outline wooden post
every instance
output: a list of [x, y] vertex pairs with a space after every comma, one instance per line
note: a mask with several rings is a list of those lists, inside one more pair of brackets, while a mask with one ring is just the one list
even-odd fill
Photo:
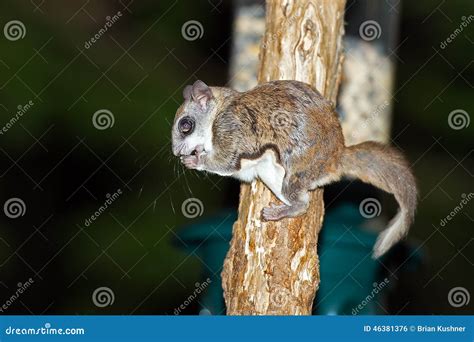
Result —
[[[233, 227], [233, 236], [222, 274], [225, 301], [228, 315], [310, 315], [314, 298], [319, 285], [319, 261], [317, 253], [317, 243], [324, 213], [322, 198], [322, 190], [313, 191], [310, 209], [305, 216], [276, 222], [261, 222], [261, 209], [272, 201], [277, 201], [266, 187], [258, 180], [249, 185], [242, 185], [240, 197], [239, 216]], [[341, 73], [343, 22], [345, 0], [310, 0], [306, 1], [284, 0], [266, 0], [266, 31], [261, 45], [259, 79], [260, 83], [278, 79], [293, 79], [303, 81], [313, 85], [327, 98], [335, 103], [338, 85]]]

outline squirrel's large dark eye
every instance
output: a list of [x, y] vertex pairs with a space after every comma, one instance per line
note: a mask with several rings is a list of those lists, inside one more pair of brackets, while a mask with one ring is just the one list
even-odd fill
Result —
[[178, 126], [179, 131], [184, 135], [188, 135], [192, 133], [194, 131], [195, 123], [194, 119], [193, 119], [190, 117], [184, 117], [179, 121]]

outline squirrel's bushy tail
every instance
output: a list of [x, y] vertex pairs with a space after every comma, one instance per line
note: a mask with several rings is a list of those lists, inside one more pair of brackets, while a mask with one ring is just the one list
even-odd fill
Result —
[[409, 228], [413, 221], [417, 202], [417, 189], [415, 179], [405, 159], [401, 153], [395, 149], [378, 143], [369, 141], [356, 145], [346, 147], [341, 160], [341, 174], [358, 178], [364, 182], [371, 184], [389, 193], [393, 194], [398, 202], [400, 209], [396, 216], [389, 222], [389, 227], [380, 234], [375, 244], [373, 257], [378, 258], [391, 248], [395, 243], [405, 236]]

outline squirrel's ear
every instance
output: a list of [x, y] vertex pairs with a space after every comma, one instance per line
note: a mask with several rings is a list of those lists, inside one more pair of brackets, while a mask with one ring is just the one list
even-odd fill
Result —
[[191, 85], [188, 85], [184, 88], [183, 92], [183, 96], [185, 100], [190, 100], [192, 95], [192, 87]]
[[208, 106], [209, 101], [213, 98], [213, 95], [211, 89], [203, 82], [199, 80], [198, 80], [193, 84], [192, 89], [192, 96], [193, 100], [199, 103], [204, 110], [206, 110]]

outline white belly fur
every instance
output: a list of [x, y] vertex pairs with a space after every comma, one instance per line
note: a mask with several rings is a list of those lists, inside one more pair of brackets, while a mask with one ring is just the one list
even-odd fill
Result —
[[274, 151], [269, 149], [258, 159], [241, 159], [241, 169], [237, 172], [233, 174], [233, 177], [245, 182], [251, 182], [258, 177], [273, 193], [279, 200], [288, 205], [290, 205], [289, 201], [282, 195], [282, 187], [285, 174], [285, 170], [278, 162]]

